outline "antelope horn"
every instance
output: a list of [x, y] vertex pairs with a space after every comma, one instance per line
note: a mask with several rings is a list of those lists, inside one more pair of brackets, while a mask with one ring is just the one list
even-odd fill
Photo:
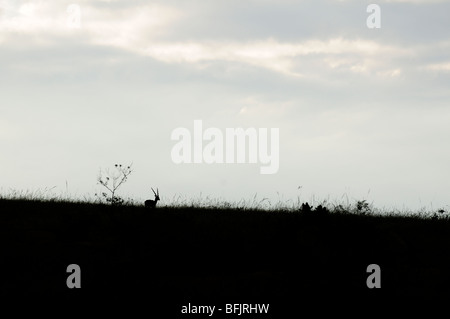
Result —
[[152, 189], [154, 188], [151, 188], [155, 196], [156, 196], [156, 194], [154, 190]]

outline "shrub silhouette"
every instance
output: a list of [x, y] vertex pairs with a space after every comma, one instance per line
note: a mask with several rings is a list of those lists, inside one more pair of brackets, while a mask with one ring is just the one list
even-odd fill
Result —
[[325, 207], [324, 207], [321, 205], [320, 205], [316, 207], [315, 212], [320, 215], [325, 215], [329, 213], [329, 210]]
[[100, 171], [98, 178], [98, 182], [108, 190], [110, 194], [103, 192], [101, 193], [102, 197], [98, 196], [98, 194], [94, 194], [101, 199], [103, 197], [106, 201], [112, 205], [119, 205], [123, 204], [124, 200], [120, 197], [116, 195], [117, 190], [126, 182], [128, 177], [132, 172], [132, 164], [126, 167], [121, 164], [115, 164], [116, 172], [112, 173], [108, 170], [104, 172]]
[[310, 206], [308, 202], [304, 203], [302, 203], [300, 210], [301, 212], [306, 213], [311, 213], [312, 211], [313, 206]]
[[369, 202], [368, 204], [366, 200], [361, 200], [363, 201], [357, 201], [356, 206], [358, 212], [364, 214], [370, 213], [371, 212], [371, 208], [369, 206]]

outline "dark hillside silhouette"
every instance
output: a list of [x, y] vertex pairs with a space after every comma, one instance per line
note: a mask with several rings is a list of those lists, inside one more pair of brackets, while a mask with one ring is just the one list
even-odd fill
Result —
[[[305, 304], [314, 301], [372, 301], [382, 304], [390, 300], [427, 299], [446, 301], [450, 296], [450, 221], [446, 219], [425, 219], [409, 217], [382, 217], [335, 212], [320, 206], [315, 209], [306, 203], [299, 212], [270, 212], [264, 211], [185, 207], [180, 208], [160, 207], [151, 211], [144, 207], [15, 200], [0, 200], [0, 265], [3, 273], [0, 298], [18, 298], [25, 301], [30, 298], [61, 299], [80, 304], [88, 300], [106, 300], [109, 304], [130, 302], [157, 307], [166, 303], [171, 312], [178, 313], [181, 304], [195, 301], [206, 304], [209, 299], [226, 303], [240, 302], [285, 303], [285, 311], [290, 299]], [[71, 290], [66, 287], [66, 267], [70, 264], [79, 264], [82, 275], [82, 288]], [[366, 287], [367, 267], [370, 263], [381, 266], [382, 289], [370, 289]]]

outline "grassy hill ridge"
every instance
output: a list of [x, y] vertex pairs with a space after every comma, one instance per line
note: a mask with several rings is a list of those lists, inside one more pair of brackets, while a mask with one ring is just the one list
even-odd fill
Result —
[[[185, 207], [162, 207], [155, 210], [148, 210], [140, 206], [110, 206], [97, 204], [24, 200], [0, 200], [0, 249], [2, 256], [0, 266], [7, 275], [2, 281], [0, 297], [35, 298], [39, 296], [66, 298], [104, 297], [111, 301], [136, 300], [168, 300], [178, 304], [188, 300], [244, 300], [255, 302], [294, 298], [298, 300], [359, 298], [363, 300], [386, 300], [394, 298], [420, 298], [444, 300], [450, 297], [450, 221], [446, 219], [361, 215], [345, 212], [294, 212]], [[82, 275], [82, 288], [77, 291], [66, 287], [66, 267], [70, 264], [79, 264]], [[378, 264], [381, 268], [382, 289], [368, 289], [366, 283], [368, 275], [366, 269], [369, 264]]]

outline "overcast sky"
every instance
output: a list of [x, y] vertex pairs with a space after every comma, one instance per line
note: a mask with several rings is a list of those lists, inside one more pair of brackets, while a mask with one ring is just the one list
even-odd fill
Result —
[[[0, 191], [54, 188], [54, 192], [65, 192], [67, 183], [72, 196], [92, 196], [99, 188], [96, 181], [99, 169], [133, 162], [134, 171], [119, 194], [139, 199], [154, 198], [149, 187], [159, 187], [163, 203], [169, 203], [175, 195], [190, 199], [203, 195], [234, 201], [269, 198], [273, 204], [278, 201], [322, 199], [333, 201], [366, 199], [379, 208], [449, 207], [450, 189], [450, 1], [413, 0], [377, 1], [381, 9], [381, 28], [369, 29], [365, 23], [370, 14], [365, 10], [372, 1], [216, 0], [212, 1], [188, 0], [143, 1], [133, 0], [38, 1], [0, 0]], [[175, 164], [170, 155], [176, 142], [170, 138], [176, 128], [194, 129], [194, 120], [202, 120], [203, 128], [217, 128], [225, 133], [226, 128], [279, 128], [279, 170], [274, 174], [260, 174], [261, 164]]]

